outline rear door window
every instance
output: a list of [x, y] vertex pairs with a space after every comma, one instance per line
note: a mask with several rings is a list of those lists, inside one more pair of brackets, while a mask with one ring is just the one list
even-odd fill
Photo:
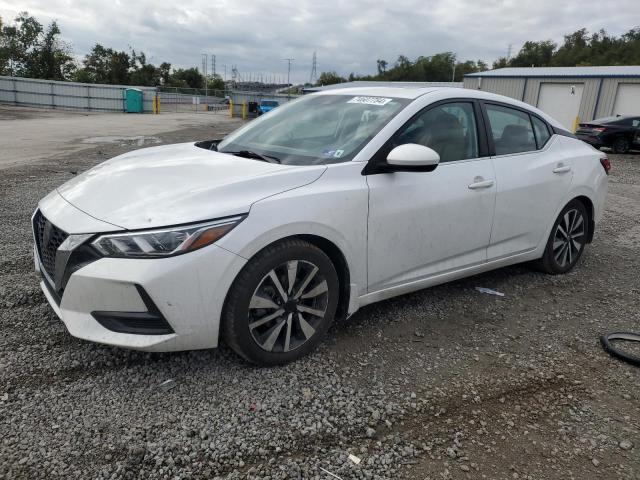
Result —
[[536, 142], [530, 116], [526, 113], [516, 109], [490, 104], [486, 104], [486, 110], [490, 125], [490, 131], [494, 142], [496, 155], [505, 155], [533, 151], [537, 150]]
[[551, 136], [547, 124], [537, 117], [531, 115], [535, 136], [538, 150], [539, 149], [543, 148], [548, 141]]

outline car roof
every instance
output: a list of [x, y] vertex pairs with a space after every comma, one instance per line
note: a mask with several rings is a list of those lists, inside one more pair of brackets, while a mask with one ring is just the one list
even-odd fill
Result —
[[512, 98], [484, 91], [473, 89], [454, 87], [428, 87], [424, 88], [402, 87], [357, 87], [353, 88], [348, 88], [328, 90], [310, 94], [314, 96], [319, 95], [371, 96], [399, 98], [414, 100], [426, 95], [433, 96], [435, 101], [444, 100], [448, 98], [462, 98], [475, 99], [499, 102], [509, 104], [526, 110], [536, 114], [544, 119], [553, 126], [560, 129], [565, 129], [559, 122], [535, 107], [531, 105]]
[[428, 93], [440, 90], [461, 90], [457, 88], [437, 87], [418, 88], [404, 87], [355, 87], [353, 88], [347, 88], [335, 89], [313, 93], [312, 95], [338, 95], [361, 96], [382, 96], [398, 98], [414, 99]]
[[631, 115], [616, 115], [618, 116], [613, 116], [603, 117], [595, 119], [588, 123], [609, 123], [622, 120], [636, 118], [635, 116]]

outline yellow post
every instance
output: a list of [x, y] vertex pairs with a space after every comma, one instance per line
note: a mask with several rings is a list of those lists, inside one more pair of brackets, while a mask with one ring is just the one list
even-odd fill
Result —
[[576, 132], [579, 124], [580, 123], [580, 119], [579, 116], [576, 116], [573, 125], [573, 132]]
[[229, 114], [232, 119], [233, 117], [233, 101], [231, 100], [229, 100]]
[[152, 110], [153, 114], [159, 114], [160, 112], [160, 97], [156, 94], [153, 99], [152, 106]]
[[244, 101], [242, 105], [242, 118], [245, 119], [247, 118], [248, 114], [248, 106], [246, 101]]

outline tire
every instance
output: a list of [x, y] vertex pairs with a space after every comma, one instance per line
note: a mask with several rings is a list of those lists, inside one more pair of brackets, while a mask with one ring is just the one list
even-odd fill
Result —
[[614, 141], [612, 145], [612, 148], [615, 154], [625, 154], [629, 152], [630, 147], [629, 142], [626, 138], [622, 137], [617, 137]]
[[[566, 273], [574, 267], [583, 253], [588, 237], [589, 220], [587, 211], [583, 203], [577, 200], [572, 200], [563, 209], [556, 220], [551, 231], [543, 256], [535, 264], [541, 270], [550, 274], [561, 274]], [[565, 233], [568, 229], [572, 240], [570, 241]]]
[[615, 347], [611, 340], [622, 340], [640, 342], [640, 335], [630, 332], [614, 332], [600, 336], [600, 341], [603, 348], [607, 353], [628, 363], [635, 366], [640, 366], [640, 357], [626, 352]]
[[310, 353], [320, 342], [333, 321], [339, 299], [339, 282], [336, 270], [328, 256], [315, 246], [298, 238], [282, 241], [265, 248], [254, 256], [241, 271], [231, 287], [226, 299], [222, 319], [222, 338], [234, 351], [251, 363], [266, 366], [286, 364]]

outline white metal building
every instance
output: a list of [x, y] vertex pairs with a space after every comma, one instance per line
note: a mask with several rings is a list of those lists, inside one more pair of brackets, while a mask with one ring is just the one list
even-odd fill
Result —
[[570, 130], [574, 130], [577, 123], [614, 115], [640, 115], [640, 66], [596, 66], [594, 67], [551, 67], [505, 68], [465, 75], [463, 83], [465, 88], [478, 89], [504, 95], [523, 101], [539, 108], [558, 120]]

